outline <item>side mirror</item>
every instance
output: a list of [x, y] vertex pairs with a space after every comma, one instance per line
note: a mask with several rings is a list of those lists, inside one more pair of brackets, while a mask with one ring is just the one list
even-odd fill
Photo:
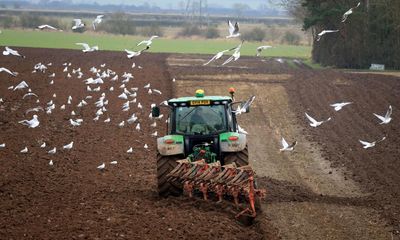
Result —
[[152, 108], [152, 117], [155, 118], [160, 116], [160, 108], [156, 106]]

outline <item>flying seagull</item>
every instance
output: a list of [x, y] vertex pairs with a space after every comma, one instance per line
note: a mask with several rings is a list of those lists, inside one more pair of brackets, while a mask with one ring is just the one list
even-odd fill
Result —
[[229, 50], [230, 51], [232, 51], [233, 49], [234, 52], [231, 57], [226, 60], [222, 65], [224, 65], [232, 61], [235, 61], [239, 59], [240, 57], [240, 50], [244, 41], [242, 41], [238, 46]]
[[96, 29], [96, 25], [99, 25], [102, 21], [102, 17], [103, 19], [104, 15], [98, 15], [97, 17], [96, 15], [96, 19], [92, 22], [92, 25], [94, 30]]
[[386, 136], [384, 137], [380, 140], [372, 142], [368, 142], [360, 140], [359, 141], [363, 146], [364, 149], [370, 148], [375, 146], [377, 142], [378, 143], [384, 141], [386, 138]]
[[148, 46], [147, 47], [143, 49], [136, 52], [134, 51], [130, 51], [126, 49], [125, 50], [128, 55], [126, 56], [130, 59], [134, 57], [135, 57], [139, 56], [142, 52], [147, 50], [151, 47]]
[[85, 25], [82, 21], [81, 19], [75, 19], [73, 20], [75, 24], [76, 25], [72, 26], [72, 30], [77, 30], [75, 29], [83, 28]]
[[15, 77], [16, 76], [19, 74], [17, 72], [13, 72], [6, 68], [2, 67], [0, 67], [0, 72], [5, 72]]
[[207, 65], [213, 61], [218, 59], [222, 57], [224, 53], [229, 51], [229, 49], [225, 50], [219, 52], [215, 55], [207, 62], [203, 64], [203, 66]]
[[144, 40], [137, 44], [137, 46], [139, 46], [143, 44], [146, 44], [146, 46], [150, 47], [151, 43], [152, 45], [152, 40], [156, 38], [158, 38], [158, 36], [155, 35], [151, 36], [148, 40]]
[[33, 118], [30, 120], [23, 120], [18, 122], [29, 127], [30, 128], [37, 128], [35, 127], [39, 126], [40, 122], [39, 123], [38, 117], [37, 115], [33, 115]]
[[320, 41], [321, 37], [326, 34], [328, 33], [332, 33], [339, 32], [339, 30], [325, 30], [321, 31], [319, 34], [318, 32], [318, 36], [317, 41]]
[[28, 88], [29, 87], [27, 83], [24, 81], [20, 82], [17, 86], [14, 87], [13, 91], [21, 89]]
[[391, 116], [392, 112], [392, 107], [390, 104], [389, 108], [386, 113], [385, 116], [383, 116], [373, 113], [374, 115], [382, 121], [380, 124], [387, 124], [392, 120]]
[[228, 20], [229, 34], [229, 35], [225, 37], [228, 38], [232, 38], [240, 36], [239, 30], [239, 26], [237, 21], [234, 26], [233, 24], [232, 24], [230, 20]]
[[305, 114], [306, 116], [310, 122], [309, 125], [312, 127], [317, 127], [321, 125], [322, 123], [327, 122], [331, 120], [331, 118], [330, 116], [327, 120], [321, 121], [317, 121], [306, 113]]
[[262, 51], [269, 48], [272, 48], [272, 46], [266, 45], [262, 46], [259, 46], [257, 49], [256, 57], [257, 55], [257, 57], [260, 56]]
[[[45, 29], [58, 30], [58, 29], [50, 25], [44, 24], [46, 25], [41, 25], [37, 27], [38, 29], [43, 30]], [[61, 29], [60, 31], [62, 31]]]
[[335, 112], [336, 111], [340, 111], [343, 107], [347, 105], [352, 104], [352, 102], [340, 102], [342, 103], [338, 103], [330, 104], [330, 106], [334, 107]]
[[76, 43], [76, 45], [80, 45], [84, 47], [84, 49], [82, 51], [86, 53], [87, 52], [92, 52], [98, 50], [99, 50], [98, 46], [95, 46], [91, 47], [86, 43]]
[[245, 113], [246, 111], [251, 105], [254, 101], [255, 100], [255, 96], [254, 95], [250, 97], [245, 103], [240, 106], [239, 105], [236, 111], [234, 111], [236, 115], [240, 115], [241, 113]]
[[12, 49], [6, 46], [4, 52], [3, 50], [3, 55], [12, 55], [24, 58], [26, 57], [18, 53], [18, 51]]
[[293, 151], [295, 146], [296, 146], [297, 142], [298, 141], [294, 141], [290, 146], [282, 136], [281, 145], [282, 143], [282, 148], [280, 149], [281, 153], [283, 151]]
[[345, 22], [347, 20], [348, 16], [352, 14], [354, 9], [358, 8], [360, 6], [361, 2], [360, 2], [354, 7], [349, 9], [348, 11], [344, 13], [342, 18], [342, 22]]

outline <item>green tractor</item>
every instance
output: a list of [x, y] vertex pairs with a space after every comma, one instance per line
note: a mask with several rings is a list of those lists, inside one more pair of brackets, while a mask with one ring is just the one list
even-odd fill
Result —
[[[205, 96], [203, 90], [197, 90], [195, 97], [185, 97], [170, 99], [165, 106], [170, 107], [167, 135], [157, 139], [157, 167], [158, 189], [159, 195], [165, 197], [169, 195], [177, 196], [184, 192], [191, 197], [196, 193], [202, 193], [204, 200], [217, 197], [219, 202], [225, 199], [233, 199], [237, 208], [242, 210], [235, 217], [244, 224], [251, 224], [256, 215], [257, 209], [259, 210], [260, 199], [264, 197], [266, 190], [258, 189], [255, 183], [255, 173], [249, 165], [246, 133], [238, 126], [236, 115], [249, 112], [250, 106], [254, 100], [255, 95], [245, 102], [234, 102], [234, 89], [230, 88], [230, 96]], [[152, 117], [158, 117], [160, 113], [159, 107], [153, 107], [152, 112]]]

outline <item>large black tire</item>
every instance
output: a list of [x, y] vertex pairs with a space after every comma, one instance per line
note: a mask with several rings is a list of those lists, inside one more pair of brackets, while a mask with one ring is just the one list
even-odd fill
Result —
[[166, 197], [170, 196], [168, 195], [178, 196], [182, 194], [182, 186], [183, 185], [178, 182], [171, 182], [167, 181], [167, 175], [178, 165], [176, 161], [182, 159], [182, 157], [176, 156], [163, 156], [158, 153], [157, 156], [157, 172], [158, 188], [158, 192], [159, 196]]
[[230, 164], [234, 162], [239, 167], [249, 165], [249, 161], [248, 159], [249, 155], [248, 152], [248, 148], [246, 144], [245, 150], [244, 148], [242, 151], [230, 153], [227, 153], [224, 158], [224, 164]]

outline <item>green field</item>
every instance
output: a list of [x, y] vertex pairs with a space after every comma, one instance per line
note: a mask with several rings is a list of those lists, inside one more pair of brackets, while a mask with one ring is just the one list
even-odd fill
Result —
[[[98, 45], [100, 50], [124, 51], [124, 49], [139, 50], [139, 48], [135, 47], [137, 43], [146, 38], [133, 36], [126, 36], [103, 34], [60, 32], [50, 32], [27, 30], [3, 30], [0, 36], [0, 46], [7, 46], [47, 48], [78, 49], [81, 47], [74, 43], [83, 42], [87, 43], [91, 46]], [[180, 39], [166, 39], [160, 38], [153, 41], [151, 52], [176, 53], [185, 53], [214, 54], [225, 49], [234, 47], [240, 43], [240, 39], [234, 39], [202, 40]], [[265, 50], [261, 56], [300, 58], [310, 58], [311, 47], [305, 46], [275, 45], [274, 48]], [[263, 45], [263, 43], [249, 42], [245, 42], [241, 50], [241, 55], [254, 56], [258, 46]]]

